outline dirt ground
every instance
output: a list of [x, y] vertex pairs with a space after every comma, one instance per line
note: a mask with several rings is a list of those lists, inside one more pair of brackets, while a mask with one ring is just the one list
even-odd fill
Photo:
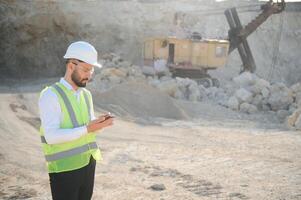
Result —
[[[227, 117], [224, 109], [218, 109], [212, 105], [199, 103], [194, 109], [198, 109], [199, 117], [191, 120], [170, 120], [157, 118], [150, 121], [120, 117], [116, 118], [114, 126], [100, 132], [97, 140], [103, 154], [103, 161], [97, 164], [94, 194], [93, 199], [120, 200], [145, 200], [152, 199], [166, 200], [227, 199], [259, 199], [296, 200], [301, 199], [301, 132], [290, 131], [276, 121], [270, 120], [269, 116], [261, 115], [251, 118], [247, 116], [237, 118]], [[0, 87], [0, 179], [0, 199], [51, 199], [48, 177], [38, 135], [39, 122], [37, 104], [39, 92], [48, 82], [36, 82], [22, 83], [9, 83]], [[96, 107], [98, 115], [102, 110]], [[210, 110], [216, 114], [207, 114]]]

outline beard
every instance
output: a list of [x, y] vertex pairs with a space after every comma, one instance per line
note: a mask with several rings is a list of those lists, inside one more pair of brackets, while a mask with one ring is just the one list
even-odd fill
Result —
[[71, 73], [71, 78], [74, 83], [79, 87], [86, 87], [86, 83], [88, 82], [84, 82], [89, 80], [87, 79], [81, 79], [77, 71], [78, 70], [74, 70], [72, 74]]

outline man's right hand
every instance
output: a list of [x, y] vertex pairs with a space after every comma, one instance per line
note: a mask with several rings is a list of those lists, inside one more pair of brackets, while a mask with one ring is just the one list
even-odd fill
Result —
[[106, 127], [114, 125], [113, 124], [113, 118], [110, 118], [105, 120], [105, 116], [107, 115], [102, 115], [104, 116], [101, 116], [97, 119], [96, 120], [92, 120], [87, 126], [88, 133], [97, 131]]

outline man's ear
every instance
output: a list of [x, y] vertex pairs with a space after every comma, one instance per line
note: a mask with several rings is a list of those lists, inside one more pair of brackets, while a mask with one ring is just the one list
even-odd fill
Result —
[[75, 66], [70, 60], [66, 65], [67, 70], [72, 71], [73, 71]]

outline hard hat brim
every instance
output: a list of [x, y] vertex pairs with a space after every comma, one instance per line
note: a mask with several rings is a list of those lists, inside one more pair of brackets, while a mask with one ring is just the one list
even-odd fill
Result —
[[92, 65], [95, 67], [102, 68], [102, 65], [100, 63], [96, 63]]
[[[97, 63], [90, 63], [83, 61], [86, 63], [93, 65], [95, 67], [102, 68], [102, 65], [101, 64], [96, 62]], [[66, 59], [79, 59], [75, 57], [77, 56], [70, 57], [65, 55], [64, 55], [63, 58]]]

